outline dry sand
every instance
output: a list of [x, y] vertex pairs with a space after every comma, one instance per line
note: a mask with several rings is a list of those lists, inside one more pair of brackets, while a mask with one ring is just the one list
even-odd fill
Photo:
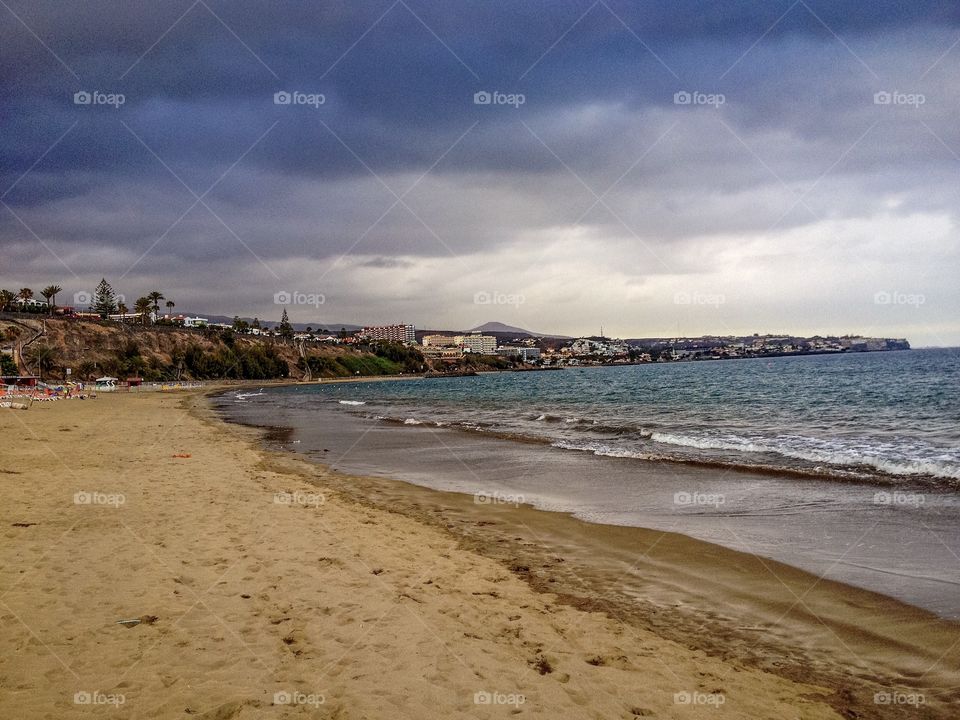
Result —
[[[342, 476], [288, 455], [262, 451], [250, 431], [215, 421], [200, 393], [115, 395], [0, 411], [0, 717], [420, 718], [528, 716], [550, 718], [824, 718], [886, 716], [945, 717], [956, 698], [957, 626], [879, 597], [820, 582], [803, 597], [804, 611], [773, 622], [791, 600], [784, 588], [776, 595], [760, 564], [743, 562], [738, 554], [669, 534], [588, 526], [563, 516], [524, 509], [475, 507], [462, 498], [383, 481]], [[896, 681], [906, 671], [932, 695], [921, 707], [865, 706], [862, 695]], [[790, 592], [816, 579], [791, 569], [773, 566]], [[767, 626], [761, 643], [745, 640], [741, 614]], [[797, 661], [763, 669], [760, 657], [778, 653]], [[798, 682], [797, 667], [822, 685]], [[854, 662], [835, 650], [853, 644]], [[671, 612], [680, 591], [689, 606]], [[639, 586], [616, 579], [644, 575]], [[711, 601], [724, 612], [702, 612]]]

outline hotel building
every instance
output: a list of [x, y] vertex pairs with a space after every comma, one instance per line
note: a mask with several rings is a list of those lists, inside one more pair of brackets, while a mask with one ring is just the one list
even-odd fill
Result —
[[416, 342], [415, 333], [415, 327], [411, 324], [393, 324], [395, 325], [373, 326], [364, 327], [360, 332], [360, 336], [372, 340], [379, 340], [392, 342], [411, 343]]

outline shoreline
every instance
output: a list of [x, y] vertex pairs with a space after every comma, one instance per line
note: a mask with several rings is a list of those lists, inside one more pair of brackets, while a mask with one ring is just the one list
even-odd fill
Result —
[[[527, 504], [476, 504], [469, 494], [426, 487], [399, 479], [362, 476], [330, 469], [322, 461], [265, 446], [291, 434], [291, 427], [261, 426], [226, 419], [215, 407], [207, 410], [256, 441], [279, 467], [291, 468], [301, 463], [323, 469], [328, 487], [335, 476], [338, 491], [365, 505], [401, 514], [450, 532], [462, 546], [499, 561], [538, 592], [555, 594], [572, 607], [602, 612], [621, 621], [634, 623], [697, 651], [729, 659], [791, 679], [829, 687], [845, 698], [835, 710], [864, 712], [864, 717], [901, 717], [896, 707], [892, 716], [879, 711], [866, 693], [849, 688], [850, 674], [831, 670], [840, 656], [850, 668], [863, 664], [857, 679], [877, 694], [894, 685], [920, 691], [905, 678], [927, 675], [951, 653], [959, 658], [960, 623], [888, 595], [825, 578], [794, 566], [678, 533], [648, 528], [596, 523], [578, 518], [571, 512], [539, 509]], [[652, 572], [658, 582], [640, 581], [633, 595], [626, 594], [618, 563]], [[960, 672], [950, 671], [938, 680], [949, 704], [960, 701], [956, 685]], [[789, 621], [791, 629], [766, 641], [756, 639], [768, 627]], [[803, 648], [788, 648], [787, 642], [804, 637]], [[563, 566], [555, 564], [558, 547], [563, 548]], [[690, 625], [697, 626], [697, 641], [691, 640]], [[571, 554], [579, 555], [579, 565], [568, 564]], [[889, 657], [903, 651], [902, 663]], [[710, 593], [718, 590], [726, 604]], [[490, 526], [503, 525], [496, 534]], [[597, 572], [601, 556], [605, 566]]]
[[[207, 396], [233, 386], [170, 394], [117, 395], [79, 403], [51, 403], [31, 413], [0, 414], [11, 443], [5, 450], [2, 559], [0, 707], [8, 715], [29, 718], [79, 713], [75, 693], [94, 691], [124, 698], [116, 717], [286, 717], [313, 712], [321, 716], [443, 718], [469, 712], [492, 717], [516, 711], [551, 717], [613, 717], [818, 718], [902, 716], [902, 706], [874, 703], [874, 692], [908, 692], [912, 684], [925, 697], [914, 716], [946, 719], [957, 696], [956, 626], [898, 602], [824, 580], [809, 588], [810, 574], [674, 534], [593, 525], [556, 513], [497, 505], [477, 506], [466, 497], [387, 480], [342, 474], [288, 453], [262, 449], [262, 431], [221, 421]], [[120, 506], [77, 505], [74, 493], [94, 490], [124, 494]], [[512, 708], [483, 708], [485, 693], [525, 697]], [[324, 699], [314, 707], [291, 706], [277, 691]], [[773, 622], [792, 600], [784, 586], [803, 600], [782, 622]], [[140, 624], [122, 628], [117, 620], [140, 617]], [[844, 642], [860, 654], [841, 653]]]

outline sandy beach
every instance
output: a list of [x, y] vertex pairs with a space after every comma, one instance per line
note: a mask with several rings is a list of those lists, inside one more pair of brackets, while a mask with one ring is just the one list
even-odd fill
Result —
[[463, 715], [562, 718], [730, 718], [955, 717], [960, 681], [960, 626], [888, 598], [826, 581], [789, 567], [669, 533], [590, 525], [560, 514], [520, 507], [475, 505], [469, 498], [381, 479], [350, 477], [290, 454], [265, 451], [255, 430], [219, 422], [200, 391], [175, 394], [103, 395], [97, 400], [57, 402], [2, 414], [0, 597], [0, 716], [13, 718], [110, 717], [150, 718], [189, 717], [444, 718]]

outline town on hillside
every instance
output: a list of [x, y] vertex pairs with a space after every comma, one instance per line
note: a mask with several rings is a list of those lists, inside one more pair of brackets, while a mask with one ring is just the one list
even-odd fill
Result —
[[[787, 335], [720, 336], [618, 339], [600, 335], [574, 338], [538, 334], [493, 322], [469, 332], [422, 330], [409, 323], [332, 328], [292, 323], [284, 306], [279, 322], [235, 317], [231, 319], [174, 313], [175, 302], [156, 289], [138, 298], [131, 309], [104, 279], [92, 294], [75, 293], [73, 306], [56, 303], [61, 286], [48, 286], [36, 297], [29, 287], [16, 292], [0, 289], [0, 333], [0, 382], [23, 382], [22, 378], [60, 377], [63, 381], [103, 379], [122, 382], [223, 378], [250, 379], [286, 378], [315, 379], [365, 375], [411, 374], [458, 375], [487, 371], [553, 369], [568, 367], [725, 360], [800, 355], [910, 350], [908, 340], [851, 335], [806, 337]], [[95, 336], [85, 332], [83, 328], [120, 331], [120, 335]], [[143, 333], [154, 331], [162, 333], [147, 342]]]

